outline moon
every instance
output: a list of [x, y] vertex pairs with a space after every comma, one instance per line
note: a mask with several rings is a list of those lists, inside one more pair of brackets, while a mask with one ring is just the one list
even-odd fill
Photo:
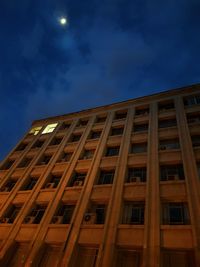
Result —
[[60, 24], [62, 25], [66, 25], [67, 23], [67, 18], [65, 17], [61, 17], [59, 20]]

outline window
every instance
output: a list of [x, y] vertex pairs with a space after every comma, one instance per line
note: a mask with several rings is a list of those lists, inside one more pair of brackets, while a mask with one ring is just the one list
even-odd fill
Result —
[[146, 124], [135, 124], [133, 130], [135, 132], [139, 132], [148, 131], [148, 124], [144, 123]]
[[31, 190], [33, 189], [36, 184], [38, 180], [38, 178], [32, 177], [30, 177], [26, 183], [25, 183], [21, 189], [22, 191]]
[[53, 132], [58, 124], [59, 123], [55, 123], [47, 125], [43, 131], [42, 130], [42, 134], [50, 133]]
[[200, 104], [200, 95], [194, 95], [186, 97], [184, 99], [184, 105], [187, 106], [191, 106]]
[[51, 266], [59, 266], [60, 258], [60, 256], [62, 252], [61, 246], [58, 244], [45, 244], [44, 250], [41, 256], [41, 258], [39, 264], [37, 265], [38, 267]]
[[116, 128], [112, 128], [111, 131], [111, 136], [120, 135], [124, 134], [123, 133], [123, 129], [124, 131], [123, 127], [120, 127]]
[[118, 249], [117, 252], [117, 257], [115, 265], [117, 267], [140, 267], [141, 261], [141, 252], [137, 250], [129, 249]]
[[11, 205], [7, 211], [0, 220], [0, 223], [13, 223], [15, 220], [21, 208], [21, 206], [17, 205]]
[[59, 130], [62, 130], [60, 131], [68, 129], [70, 127], [70, 123], [68, 122], [63, 122], [60, 127]]
[[128, 170], [127, 181], [126, 181], [127, 183], [138, 182], [146, 182], [146, 168], [144, 167], [142, 168], [129, 168]]
[[2, 192], [10, 192], [13, 188], [17, 182], [16, 180], [10, 179], [9, 179], [0, 190]]
[[133, 143], [131, 146], [131, 153], [142, 153], [147, 152], [147, 143]]
[[91, 134], [89, 138], [92, 139], [96, 139], [100, 138], [101, 134], [101, 131], [91, 131]]
[[176, 225], [189, 224], [189, 216], [187, 207], [186, 203], [164, 203], [162, 209], [162, 223], [165, 225]]
[[199, 147], [200, 145], [200, 135], [194, 135], [190, 138], [192, 138], [192, 143], [193, 147]]
[[119, 146], [115, 146], [117, 147], [108, 147], [106, 152], [106, 156], [117, 156], [119, 153]]
[[50, 144], [51, 145], [59, 145], [61, 142], [63, 138], [61, 137], [57, 137], [53, 138], [53, 139]]
[[79, 127], [86, 126], [88, 122], [88, 120], [79, 120], [77, 127]]
[[164, 119], [160, 120], [159, 121], [159, 128], [162, 128], [173, 127], [177, 125], [176, 120], [177, 119], [167, 119], [163, 120]]
[[43, 146], [44, 142], [45, 141], [39, 140], [38, 140], [33, 144], [32, 148], [41, 148]]
[[9, 170], [7, 169], [12, 168], [10, 167], [14, 164], [15, 160], [9, 159], [1, 166], [0, 170]]
[[179, 144], [179, 140], [177, 139], [167, 139], [165, 140], [160, 140], [159, 144], [159, 148], [160, 150], [164, 150], [179, 149], [180, 148]]
[[71, 158], [73, 154], [73, 152], [63, 152], [59, 161], [60, 162], [68, 162]]
[[190, 267], [195, 266], [194, 256], [194, 252], [189, 250], [163, 250], [163, 252], [161, 254], [161, 267]]
[[47, 165], [49, 162], [52, 156], [50, 155], [44, 155], [37, 164], [38, 165]]
[[95, 150], [85, 150], [83, 153], [83, 154], [80, 159], [91, 159], [93, 157]]
[[139, 109], [138, 107], [135, 111], [135, 116], [143, 116], [148, 115], [149, 111], [149, 109], [147, 108]]
[[17, 167], [19, 168], [23, 168], [28, 167], [30, 163], [32, 160], [33, 159], [29, 157], [25, 157], [20, 163]]
[[184, 177], [184, 173], [183, 166], [181, 165], [165, 165], [160, 167], [160, 181], [171, 181], [178, 180], [182, 180], [186, 179]]
[[33, 208], [32, 208], [31, 212], [24, 218], [24, 223], [27, 224], [39, 224], [45, 212], [47, 206], [45, 205], [37, 205]]
[[112, 184], [113, 182], [115, 171], [113, 170], [109, 170], [111, 171], [101, 171], [99, 177], [98, 182], [99, 186], [101, 184]]
[[117, 120], [125, 119], [127, 115], [127, 112], [123, 111], [124, 112], [116, 112], [115, 117], [114, 119]]
[[159, 112], [164, 112], [169, 110], [174, 109], [174, 102], [170, 101], [164, 101], [166, 102], [162, 102], [158, 104], [158, 108]]
[[39, 127], [35, 127], [30, 130], [29, 133], [31, 135], [37, 135], [40, 131], [42, 128], [40, 125]]
[[125, 202], [123, 212], [122, 220], [122, 224], [135, 224], [137, 225], [144, 224], [144, 202]]
[[98, 253], [98, 249], [93, 247], [85, 247], [79, 246], [78, 251], [78, 255], [77, 255], [74, 267], [95, 267]]
[[88, 210], [85, 214], [83, 220], [83, 224], [104, 224], [105, 219], [106, 215], [106, 205], [104, 204], [98, 204], [92, 203], [90, 206], [90, 208]]
[[61, 179], [61, 175], [50, 175], [50, 176], [47, 182], [44, 186], [43, 188], [46, 189], [53, 189], [57, 187]]
[[73, 205], [61, 204], [58, 210], [55, 215], [52, 219], [52, 223], [55, 224], [69, 224], [71, 220], [75, 207], [75, 205]]
[[27, 148], [28, 143], [25, 143], [23, 142], [17, 146], [16, 151], [21, 151], [25, 150], [26, 146]]
[[81, 173], [75, 172], [72, 177], [71, 182], [70, 180], [70, 185], [68, 186], [83, 186], [86, 175], [86, 173]]
[[25, 261], [27, 254], [28, 256], [29, 248], [29, 242], [17, 242], [15, 241], [14, 249], [14, 253], [10, 253], [9, 258], [9, 260], [7, 264], [3, 266], [10, 267], [16, 267], [23, 266], [25, 265]]
[[102, 117], [104, 116], [99, 116], [98, 118], [97, 116], [96, 123], [104, 123], [106, 120], [106, 116]]
[[71, 138], [71, 142], [78, 142], [80, 140], [81, 136], [81, 134], [72, 134]]
[[190, 114], [187, 114], [187, 120], [189, 124], [199, 124], [200, 122], [200, 114], [198, 113], [194, 113]]

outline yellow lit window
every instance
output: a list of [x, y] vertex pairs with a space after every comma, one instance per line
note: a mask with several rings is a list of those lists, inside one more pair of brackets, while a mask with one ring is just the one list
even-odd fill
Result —
[[35, 127], [31, 129], [29, 133], [35, 135], [37, 135], [41, 129], [43, 127], [39, 126], [41, 127]]
[[53, 123], [55, 124], [50, 124], [46, 126], [44, 130], [43, 129], [42, 134], [50, 133], [54, 131], [54, 130], [58, 124], [59, 123]]

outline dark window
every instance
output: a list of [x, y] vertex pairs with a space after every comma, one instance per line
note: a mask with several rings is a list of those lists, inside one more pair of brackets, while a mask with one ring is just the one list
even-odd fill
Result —
[[163, 212], [162, 214], [163, 224], [176, 225], [185, 224], [189, 224], [189, 216], [187, 207], [185, 203], [164, 203], [163, 206]]
[[70, 205], [62, 204], [59, 208], [58, 210], [52, 219], [52, 223], [57, 224], [69, 224], [70, 222], [74, 211], [75, 205]]
[[54, 175], [50, 175], [50, 179], [49, 177], [48, 181], [44, 186], [45, 189], [52, 189], [57, 187], [61, 179], [61, 176]]
[[127, 183], [138, 182], [146, 182], [146, 168], [129, 168], [128, 171], [127, 179]]
[[160, 150], [164, 150], [179, 149], [180, 148], [179, 144], [179, 140], [177, 139], [167, 139], [165, 140], [160, 140], [159, 144], [159, 148]]
[[135, 116], [143, 116], [148, 115], [149, 111], [149, 109], [147, 108], [143, 109], [136, 109], [135, 112]]
[[52, 156], [50, 155], [44, 155], [38, 163], [37, 165], [47, 165], [49, 162]]
[[178, 180], [182, 180], [186, 179], [184, 177], [184, 173], [183, 166], [181, 165], [167, 165], [165, 166], [161, 166], [160, 169], [160, 180], [163, 181], [171, 181]]
[[184, 105], [187, 106], [197, 105], [200, 104], [200, 95], [192, 95], [194, 96], [189, 96], [184, 98]]
[[28, 215], [28, 216], [25, 217], [24, 222], [24, 223], [29, 224], [39, 224], [45, 212], [46, 208], [46, 206], [40, 205], [36, 205], [31, 211]]
[[175, 250], [166, 250], [162, 252], [161, 257], [161, 266], [164, 267], [190, 267], [195, 266], [194, 256], [194, 252], [189, 250], [179, 250], [181, 251]]
[[133, 143], [131, 146], [131, 153], [140, 153], [147, 152], [147, 143]]
[[41, 148], [43, 146], [44, 142], [43, 140], [38, 140], [33, 144], [32, 148]]
[[87, 213], [85, 213], [83, 221], [84, 224], [104, 224], [106, 213], [106, 205], [102, 204], [92, 204]]
[[135, 124], [133, 128], [134, 133], [135, 132], [139, 132], [148, 131], [148, 124]]
[[68, 186], [82, 186], [84, 184], [85, 176], [86, 178], [86, 173], [81, 173], [75, 172], [72, 177], [71, 182], [70, 180], [70, 185]]
[[30, 163], [32, 160], [32, 158], [25, 157], [20, 163], [17, 167], [19, 168], [23, 168], [28, 167]]
[[115, 147], [108, 147], [106, 152], [106, 156], [117, 156], [119, 153], [119, 146]]
[[163, 102], [158, 104], [158, 108], [160, 112], [164, 112], [169, 110], [174, 109], [174, 103], [172, 102]]
[[116, 128], [112, 128], [111, 131], [111, 136], [120, 135], [124, 134], [123, 133], [123, 129], [124, 131], [123, 127], [120, 127]]
[[115, 116], [115, 120], [125, 119], [127, 115], [127, 112], [116, 112]]
[[69, 128], [70, 127], [70, 123], [66, 122], [63, 122], [60, 127], [59, 130], [65, 130]]
[[195, 113], [193, 114], [187, 114], [187, 120], [189, 124], [199, 124], [200, 122], [200, 114]]
[[71, 141], [72, 142], [76, 142], [80, 140], [81, 136], [81, 134], [72, 134]]
[[192, 139], [192, 143], [193, 147], [197, 147], [200, 146], [200, 135], [195, 135], [191, 137]]
[[13, 223], [17, 216], [21, 208], [21, 206], [12, 205], [0, 220], [0, 223]]
[[36, 184], [38, 179], [33, 177], [29, 178], [27, 183], [25, 183], [25, 184], [22, 188], [21, 190], [23, 191], [24, 190], [32, 190], [33, 188]]
[[1, 167], [0, 170], [8, 170], [10, 168], [12, 168], [10, 167], [14, 164], [15, 160], [12, 160], [11, 159], [7, 160]]
[[59, 145], [61, 142], [63, 138], [61, 137], [57, 137], [53, 138], [53, 139], [50, 144], [51, 145]]
[[106, 117], [103, 117], [99, 116], [98, 118], [97, 116], [96, 123], [102, 123], [106, 121]]
[[117, 257], [116, 262], [114, 266], [117, 267], [140, 267], [141, 265], [141, 252], [140, 252], [136, 250], [132, 250], [127, 248], [128, 249], [118, 249], [117, 252]]
[[101, 171], [100, 174], [98, 182], [98, 184], [112, 184], [113, 182], [115, 171], [113, 170], [111, 171]]
[[22, 143], [18, 145], [16, 149], [16, 151], [22, 151], [26, 148], [28, 144], [26, 143]]
[[90, 137], [90, 139], [96, 139], [100, 138], [101, 134], [101, 131], [92, 131]]
[[169, 119], [165, 120], [167, 119], [163, 120], [164, 119], [160, 120], [159, 121], [159, 128], [162, 128], [173, 127], [177, 125], [176, 120], [177, 119]]
[[86, 126], [88, 122], [88, 120], [79, 120], [77, 127], [78, 126], [79, 127]]
[[10, 192], [13, 188], [17, 182], [16, 180], [11, 179], [7, 181], [1, 189], [0, 191], [3, 192]]
[[124, 206], [122, 221], [122, 224], [144, 224], [144, 202], [126, 202]]
[[95, 150], [85, 150], [83, 154], [80, 159], [91, 159], [93, 157]]
[[71, 152], [64, 152], [64, 154], [63, 152], [59, 161], [60, 162], [68, 162], [71, 158], [73, 153]]
[[95, 267], [98, 253], [98, 249], [94, 247], [83, 247], [79, 246], [78, 250], [78, 254], [75, 260], [75, 267]]

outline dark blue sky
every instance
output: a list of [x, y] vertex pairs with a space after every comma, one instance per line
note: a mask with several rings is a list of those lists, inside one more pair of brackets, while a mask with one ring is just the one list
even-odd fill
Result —
[[[200, 78], [200, 70], [199, 66], [200, 58], [200, 0], [169, 0], [165, 1], [153, 0], [60, 0], [19, 0], [0, 0], [0, 126], [0, 160], [4, 157], [30, 127], [32, 120], [79, 110], [100, 105], [107, 104], [199, 82]], [[67, 16], [70, 24], [66, 27], [60, 26], [57, 19], [61, 16]]]

